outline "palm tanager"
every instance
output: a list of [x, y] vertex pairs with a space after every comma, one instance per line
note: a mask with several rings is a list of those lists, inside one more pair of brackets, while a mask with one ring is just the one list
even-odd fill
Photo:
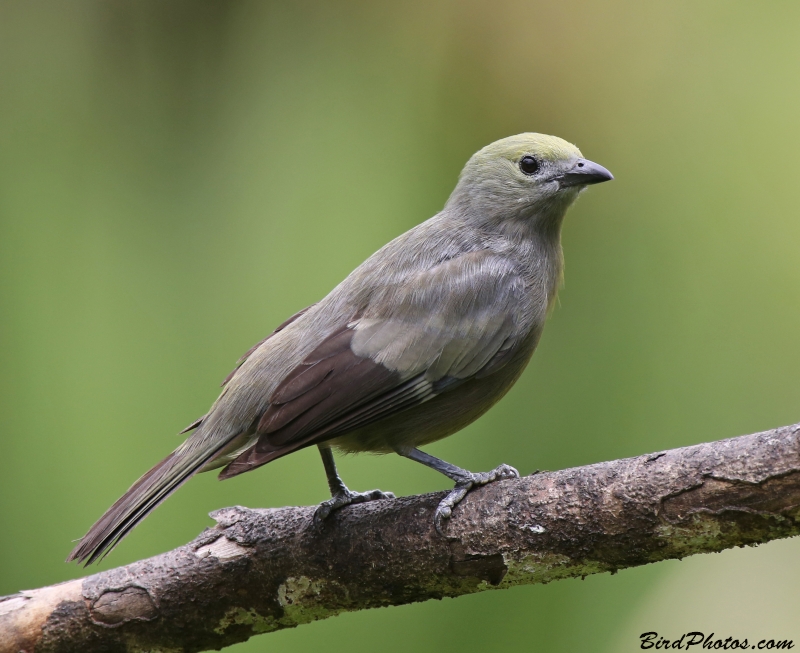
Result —
[[613, 179], [607, 169], [584, 158], [575, 146], [554, 136], [526, 133], [495, 141], [470, 157], [442, 211], [387, 244], [353, 271], [321, 301], [297, 313], [246, 354], [223, 384], [223, 391], [207, 413], [182, 432], [194, 431], [186, 441], [138, 480], [91, 528], [67, 558], [90, 563], [105, 555], [147, 515], [195, 473], [222, 467], [220, 479], [227, 479], [314, 444], [319, 448], [332, 497], [318, 506], [314, 518], [318, 524], [333, 511], [353, 503], [393, 498], [392, 493], [350, 491], [337, 474], [332, 451], [395, 453], [435, 469], [454, 481], [455, 487], [439, 504], [433, 521], [440, 534], [453, 509], [471, 488], [519, 474], [506, 464], [486, 473], [473, 473], [425, 453], [418, 448], [455, 433], [482, 415], [511, 388], [533, 355], [562, 278], [563, 260], [560, 235], [564, 213], [586, 186]]

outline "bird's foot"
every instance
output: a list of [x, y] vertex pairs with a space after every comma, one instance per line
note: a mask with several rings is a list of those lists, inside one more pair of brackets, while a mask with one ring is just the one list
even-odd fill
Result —
[[457, 504], [461, 502], [471, 489], [502, 479], [519, 478], [519, 474], [516, 468], [503, 464], [488, 472], [470, 473], [464, 478], [457, 481], [454, 488], [439, 504], [434, 515], [434, 524], [437, 531], [441, 536], [446, 537], [443, 530], [452, 515], [452, 511]]
[[352, 491], [345, 487], [342, 491], [337, 491], [330, 499], [322, 502], [317, 508], [314, 514], [314, 522], [317, 527], [321, 527], [323, 521], [329, 517], [333, 512], [349, 505], [371, 501], [379, 500], [394, 499], [395, 495], [390, 492], [384, 492], [377, 489], [370, 491], [361, 493]]

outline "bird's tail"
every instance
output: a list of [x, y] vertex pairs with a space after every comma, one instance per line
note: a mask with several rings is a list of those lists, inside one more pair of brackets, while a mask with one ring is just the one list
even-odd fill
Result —
[[201, 442], [193, 437], [151, 469], [132, 485], [126, 493], [116, 501], [92, 527], [68, 556], [67, 562], [73, 561], [84, 562], [88, 565], [103, 557], [115, 547], [132, 529], [173, 492], [199, 470], [223, 448], [225, 443], [218, 447], [202, 446]]

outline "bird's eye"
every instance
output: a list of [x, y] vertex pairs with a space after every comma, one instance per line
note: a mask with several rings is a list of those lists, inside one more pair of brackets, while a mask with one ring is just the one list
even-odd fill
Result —
[[538, 171], [539, 167], [539, 163], [533, 156], [527, 155], [521, 158], [519, 165], [521, 171], [527, 175], [533, 175]]

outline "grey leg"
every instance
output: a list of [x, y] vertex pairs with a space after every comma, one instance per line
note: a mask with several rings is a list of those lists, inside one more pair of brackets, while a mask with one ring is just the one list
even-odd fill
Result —
[[500, 479], [511, 478], [518, 478], [519, 474], [516, 469], [504, 464], [489, 472], [473, 473], [430, 455], [418, 449], [411, 448], [407, 449], [395, 449], [398, 454], [427, 466], [443, 474], [455, 482], [455, 488], [439, 503], [434, 516], [434, 522], [437, 532], [444, 537], [443, 528], [444, 524], [451, 517], [453, 508], [461, 501], [472, 488], [484, 485]]
[[395, 498], [394, 493], [375, 490], [363, 493], [352, 492], [346, 486], [339, 476], [336, 468], [334, 459], [331, 449], [322, 445], [318, 446], [322, 458], [332, 498], [323, 502], [317, 507], [313, 520], [319, 525], [333, 512], [345, 506], [356, 503], [361, 503], [374, 500], [391, 499]]

